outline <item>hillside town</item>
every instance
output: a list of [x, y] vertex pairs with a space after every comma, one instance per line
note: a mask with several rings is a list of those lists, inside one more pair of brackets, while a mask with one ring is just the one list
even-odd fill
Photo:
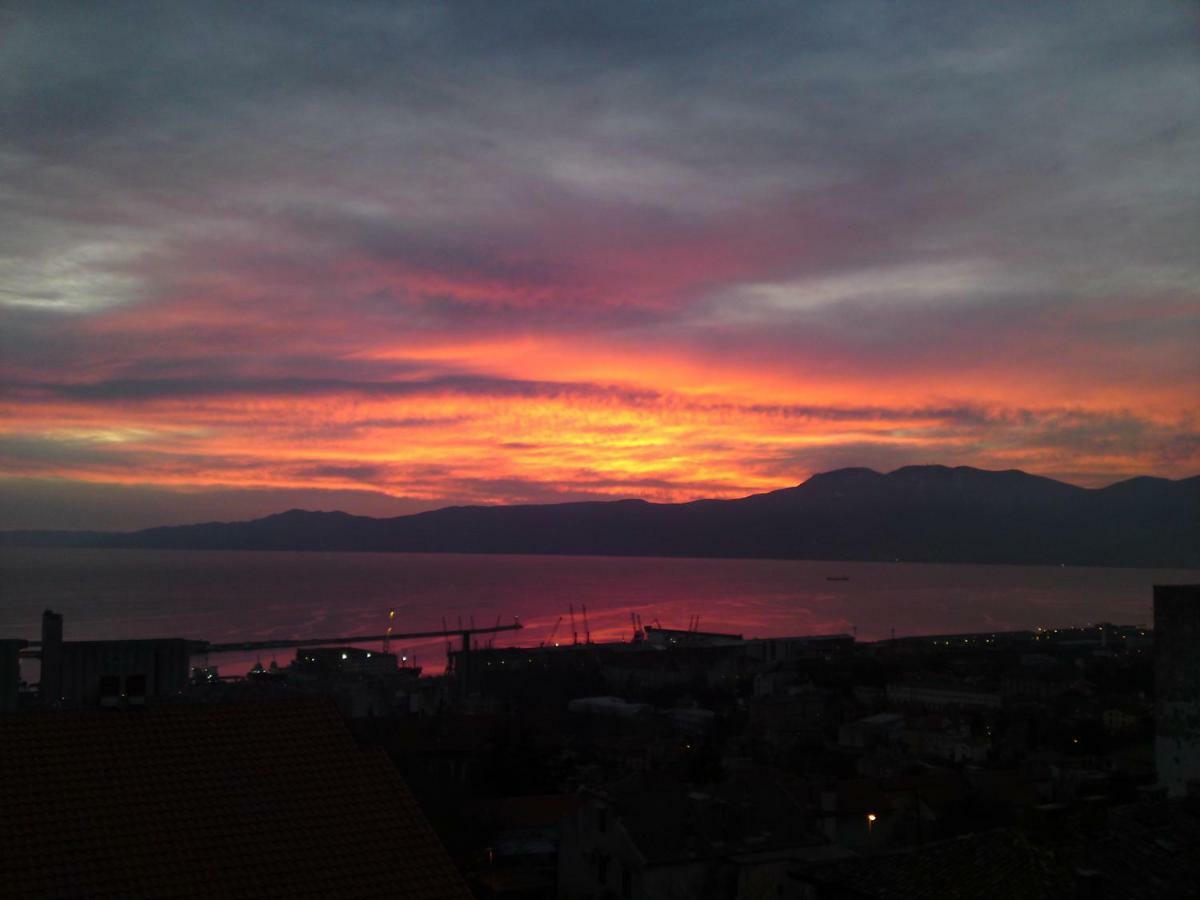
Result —
[[[1010, 896], [1041, 897], [1183, 897], [1200, 870], [1200, 657], [1193, 636], [1200, 625], [1200, 587], [1156, 587], [1154, 627], [1096, 623], [1079, 628], [910, 637], [863, 643], [846, 634], [767, 639], [642, 623], [634, 613], [626, 642], [592, 642], [586, 630], [524, 646], [492, 646], [493, 628], [449, 634], [446, 672], [431, 677], [389, 644], [299, 646], [290, 665], [256, 666], [244, 676], [222, 676], [210, 645], [180, 639], [74, 642], [65, 639], [63, 618], [47, 610], [40, 641], [2, 641], [4, 736], [32, 727], [50, 744], [59, 739], [47, 719], [112, 726], [124, 720], [151, 728], [236, 707], [246, 728], [298, 710], [371, 757], [403, 791], [443, 872], [457, 872], [459, 886], [480, 898], [845, 897]], [[21, 660], [39, 660], [39, 683], [21, 681]], [[145, 752], [139, 765], [151, 772], [174, 757]]]

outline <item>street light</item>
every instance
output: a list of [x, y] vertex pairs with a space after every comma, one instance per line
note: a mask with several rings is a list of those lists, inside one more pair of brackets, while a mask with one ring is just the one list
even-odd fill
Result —
[[872, 813], [868, 813], [866, 817], [868, 825], [868, 830], [869, 836], [873, 831], [873, 826], [877, 818], [876, 814]]

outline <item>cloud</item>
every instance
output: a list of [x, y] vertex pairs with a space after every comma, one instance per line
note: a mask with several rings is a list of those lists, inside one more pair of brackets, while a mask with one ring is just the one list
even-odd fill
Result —
[[[1200, 99], [1192, 6], [1115, 0], [1018, 7], [945, 3], [603, 4], [530, 3], [290, 3], [135, 6], [33, 4], [0, 13], [0, 405], [4, 418], [3, 475], [56, 474], [79, 482], [144, 478], [156, 488], [373, 490], [426, 500], [646, 494], [658, 499], [743, 493], [795, 482], [816, 467], [887, 460], [1022, 464], [1094, 482], [1136, 470], [1176, 476], [1195, 469], [1200, 326]], [[120, 442], [79, 439], [106, 431], [141, 437]]]
[[1018, 274], [1004, 272], [997, 266], [986, 262], [963, 260], [951, 262], [913, 264], [855, 271], [778, 283], [751, 284], [739, 286], [732, 295], [718, 299], [714, 313], [719, 318], [773, 319], [782, 314], [816, 311], [839, 304], [862, 306], [912, 304], [972, 303], [982, 297], [994, 298], [998, 296], [1027, 293], [1029, 289]]

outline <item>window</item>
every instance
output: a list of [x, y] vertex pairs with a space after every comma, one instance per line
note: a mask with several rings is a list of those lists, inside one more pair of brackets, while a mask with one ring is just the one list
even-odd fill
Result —
[[631, 868], [626, 864], [622, 864], [621, 893], [623, 900], [631, 900], [633, 893], [633, 874]]
[[607, 809], [604, 807], [598, 807], [596, 811], [596, 822], [598, 831], [604, 834], [607, 830]]
[[607, 874], [609, 862], [609, 856], [606, 854], [599, 854], [596, 859], [596, 874], [598, 882], [603, 886], [607, 884]]
[[126, 676], [125, 682], [126, 688], [125, 693], [130, 697], [136, 697], [140, 698], [146, 696], [147, 678], [144, 674]]

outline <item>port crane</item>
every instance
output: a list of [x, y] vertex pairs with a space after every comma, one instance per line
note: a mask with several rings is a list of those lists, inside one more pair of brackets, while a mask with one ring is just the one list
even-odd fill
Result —
[[395, 613], [395, 609], [390, 609], [388, 616], [388, 623], [384, 639], [383, 638], [382, 651], [385, 653], [389, 652], [391, 635], [393, 630], [393, 625]]
[[464, 627], [460, 624], [459, 628], [419, 632], [343, 636], [318, 638], [296, 638], [275, 640], [215, 643], [200, 641], [193, 651], [197, 656], [207, 653], [238, 652], [343, 644], [347, 645], [379, 642], [387, 638], [398, 640], [416, 640], [428, 638], [446, 638], [459, 635], [463, 640], [463, 650], [469, 650], [471, 638], [475, 635], [517, 631], [524, 627], [515, 616], [512, 623], [483, 627]]
[[563, 616], [560, 615], [554, 625], [546, 641], [543, 641], [540, 646], [544, 647], [548, 645], [554, 646], [554, 639], [563, 620]]

